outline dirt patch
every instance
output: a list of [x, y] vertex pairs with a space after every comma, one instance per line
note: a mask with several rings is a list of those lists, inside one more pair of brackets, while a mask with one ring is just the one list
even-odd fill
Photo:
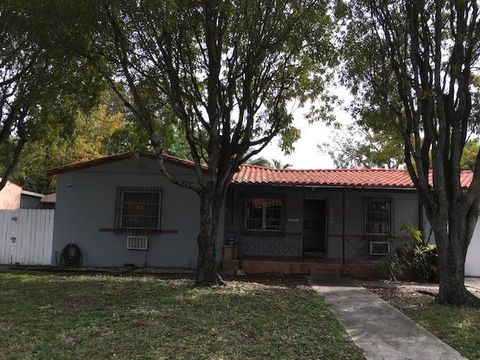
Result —
[[424, 290], [423, 288], [407, 287], [367, 287], [368, 290], [374, 293], [389, 303], [401, 310], [404, 309], [415, 309], [433, 302], [434, 298], [438, 292], [438, 290]]

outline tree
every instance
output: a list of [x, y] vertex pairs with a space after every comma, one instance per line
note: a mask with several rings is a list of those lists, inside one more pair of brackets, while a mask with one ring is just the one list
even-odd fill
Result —
[[[336, 168], [384, 168], [393, 169], [404, 168], [404, 158], [403, 142], [398, 131], [394, 130], [387, 132], [379, 130], [374, 131], [366, 125], [359, 126], [356, 122], [345, 129], [337, 129], [331, 137], [329, 142], [317, 146], [319, 149], [328, 153], [334, 162]], [[461, 161], [461, 166], [462, 170], [474, 170], [476, 156], [479, 150], [478, 139], [471, 139], [466, 142]]]
[[419, 192], [429, 221], [432, 225], [439, 253], [440, 286], [436, 300], [441, 303], [464, 304], [474, 299], [464, 287], [464, 266], [467, 249], [478, 218], [480, 187], [480, 154], [476, 154], [473, 179], [468, 189], [463, 189], [460, 182], [461, 160], [469, 134], [476, 129], [478, 122], [478, 87], [474, 85], [478, 70], [480, 50], [480, 26], [477, 1], [423, 1], [401, 0], [397, 1], [352, 1], [351, 6], [351, 15], [344, 43], [346, 67], [344, 79], [357, 96], [359, 106], [364, 105], [366, 109], [385, 114], [385, 126], [394, 126], [402, 137], [405, 163], [412, 180]]
[[[46, 169], [71, 163], [91, 160], [103, 156], [121, 152], [137, 150], [146, 151], [148, 147], [148, 141], [145, 133], [134, 128], [135, 123], [126, 122], [123, 113], [109, 114], [106, 105], [102, 105], [86, 113], [79, 112], [74, 120], [73, 129], [65, 129], [61, 123], [50, 127], [41, 138], [29, 141], [25, 146], [15, 171], [11, 175], [11, 179], [20, 183], [28, 190], [46, 193], [55, 192], [55, 178], [46, 175]], [[0, 165], [8, 156], [8, 152], [0, 152]]]
[[288, 163], [283, 163], [279, 160], [275, 159], [272, 159], [272, 167], [276, 169], [287, 169], [292, 167], [292, 165]]
[[461, 160], [461, 168], [464, 170], [475, 170], [476, 158], [480, 148], [478, 139], [469, 139], [465, 144]]
[[22, 0], [2, 0], [0, 4], [0, 150], [5, 156], [0, 167], [1, 174], [0, 190], [4, 187], [8, 178], [14, 171], [26, 143], [43, 137], [51, 124], [61, 122], [67, 123], [72, 120], [77, 109], [90, 107], [94, 103], [99, 84], [90, 74], [78, 70], [83, 66], [80, 59], [71, 59], [67, 62], [65, 54], [60, 49], [59, 44], [53, 41], [55, 32], [54, 26], [43, 26], [47, 23], [54, 23], [57, 16], [55, 9], [40, 2], [33, 2]]
[[[287, 108], [288, 101], [298, 98], [301, 102], [314, 98], [324, 91], [330, 63], [334, 60], [329, 39], [332, 27], [325, 4], [316, 0], [286, 0], [254, 2], [246, 1], [228, 2], [220, 0], [186, 1], [173, 2], [156, 0], [140, 1], [126, 1], [107, 4], [90, 3], [87, 7], [97, 20], [87, 20], [94, 30], [83, 54], [105, 78], [142, 126], [146, 129], [158, 159], [158, 165], [167, 178], [178, 185], [192, 189], [200, 196], [200, 221], [197, 284], [206, 285], [222, 282], [216, 271], [215, 252], [220, 213], [228, 186], [239, 166], [260, 152], [275, 136], [297, 133], [292, 126], [292, 117]], [[180, 123], [186, 137], [195, 166], [196, 181], [188, 181], [170, 172], [163, 162], [164, 144], [157, 130], [158, 123], [166, 120], [171, 113]], [[131, 99], [122, 95], [126, 88], [131, 93]], [[65, 24], [65, 32], [72, 28], [72, 24]], [[85, 34], [87, 28], [81, 24]], [[122, 87], [117, 86], [120, 78]]]
[[320, 150], [327, 152], [334, 162], [336, 168], [382, 168], [397, 169], [403, 165], [403, 154], [402, 141], [397, 132], [388, 133], [384, 131], [382, 132], [375, 132], [368, 128], [359, 126], [356, 122], [345, 129], [337, 129], [330, 138], [329, 142], [318, 146]]
[[263, 157], [260, 157], [255, 159], [251, 159], [247, 162], [252, 165], [262, 166], [265, 167], [279, 169], [286, 169], [292, 167], [292, 165], [287, 163], [288, 164], [283, 164], [280, 160], [276, 160], [276, 159], [269, 160]]
[[[42, 193], [55, 192], [55, 178], [47, 175], [45, 170], [70, 163], [80, 162], [95, 159], [103, 156], [132, 151], [151, 151], [146, 131], [126, 113], [122, 105], [117, 103], [107, 94], [102, 104], [87, 112], [78, 112], [72, 124], [55, 123], [50, 125], [41, 138], [29, 141], [25, 146], [15, 171], [11, 175], [11, 179], [23, 185], [26, 189]], [[169, 123], [161, 129], [166, 153], [188, 159], [188, 145], [181, 132], [174, 125]], [[0, 152], [0, 165], [7, 162], [9, 157], [8, 148]]]
[[247, 162], [252, 165], [260, 166], [265, 167], [272, 167], [272, 166], [271, 162], [267, 159], [263, 157], [259, 157], [257, 158], [248, 160]]

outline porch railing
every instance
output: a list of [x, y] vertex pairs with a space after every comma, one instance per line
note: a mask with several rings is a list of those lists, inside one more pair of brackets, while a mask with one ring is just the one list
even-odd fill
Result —
[[[261, 236], [249, 238], [236, 233], [234, 234], [230, 233], [226, 239], [225, 244], [230, 244], [235, 246], [235, 258], [239, 260], [253, 258], [271, 258], [309, 259], [315, 255], [306, 256], [303, 250], [302, 242], [296, 237], [286, 237], [278, 238]], [[373, 241], [388, 241], [390, 244], [390, 256], [405, 239], [401, 237], [369, 236], [347, 236], [345, 237], [344, 249], [334, 259], [342, 260], [341, 255], [344, 251], [345, 258], [343, 260], [346, 263], [362, 261], [382, 261], [386, 256], [370, 254], [370, 243]], [[325, 255], [315, 254], [319, 258], [325, 257]]]

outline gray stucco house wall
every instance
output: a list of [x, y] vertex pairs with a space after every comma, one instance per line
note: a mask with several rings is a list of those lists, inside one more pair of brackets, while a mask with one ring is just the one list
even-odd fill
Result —
[[[404, 223], [410, 223], [421, 229], [418, 193], [414, 190], [362, 189], [345, 189], [345, 218], [343, 210], [343, 188], [300, 187], [278, 186], [236, 185], [231, 188], [227, 199], [225, 221], [225, 236], [227, 240], [238, 243], [241, 257], [304, 257], [305, 224], [305, 200], [313, 199], [324, 200], [326, 208], [326, 251], [320, 256], [332, 259], [341, 259], [343, 255], [343, 229], [345, 225], [345, 249], [347, 257], [368, 257], [368, 237], [365, 233], [365, 224], [364, 203], [365, 199], [372, 198], [390, 199], [392, 205], [391, 218], [392, 232], [389, 238], [392, 242], [392, 252], [403, 236], [402, 227]], [[264, 195], [281, 196], [284, 200], [284, 231], [278, 234], [265, 234], [246, 231], [245, 226], [245, 199], [253, 195]]]
[[[69, 243], [75, 243], [81, 248], [84, 266], [110, 267], [123, 266], [125, 264], [132, 264], [138, 266], [191, 269], [196, 267], [198, 253], [197, 238], [199, 227], [199, 197], [194, 191], [180, 187], [170, 182], [159, 170], [155, 160], [147, 157], [137, 157], [59, 173], [57, 181], [57, 197], [53, 243], [52, 264], [56, 263], [62, 249]], [[114, 232], [118, 187], [158, 187], [162, 189], [161, 220], [161, 232], [146, 235], [149, 239], [148, 250], [126, 250], [128, 232]], [[168, 168], [177, 175], [194, 181], [194, 169], [186, 167], [168, 164]], [[223, 217], [222, 219], [218, 239], [217, 262], [221, 260], [221, 247], [223, 243]]]

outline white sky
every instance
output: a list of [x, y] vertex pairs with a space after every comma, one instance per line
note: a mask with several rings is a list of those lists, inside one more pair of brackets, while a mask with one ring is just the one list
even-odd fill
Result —
[[[284, 155], [278, 144], [278, 140], [274, 139], [257, 157], [263, 157], [269, 160], [275, 159], [280, 160], [284, 164], [291, 164], [293, 168], [300, 169], [334, 168], [334, 163], [328, 154], [319, 150], [317, 146], [329, 141], [333, 128], [327, 126], [322, 122], [318, 122], [311, 124], [305, 118], [305, 114], [310, 109], [306, 108], [297, 108], [294, 112], [294, 126], [301, 130], [301, 138], [294, 144], [295, 150], [291, 155]], [[345, 124], [352, 122], [351, 116], [344, 108], [353, 98], [347, 89], [339, 86], [335, 86], [330, 89], [343, 103], [343, 105], [335, 107], [334, 114], [338, 122]]]

